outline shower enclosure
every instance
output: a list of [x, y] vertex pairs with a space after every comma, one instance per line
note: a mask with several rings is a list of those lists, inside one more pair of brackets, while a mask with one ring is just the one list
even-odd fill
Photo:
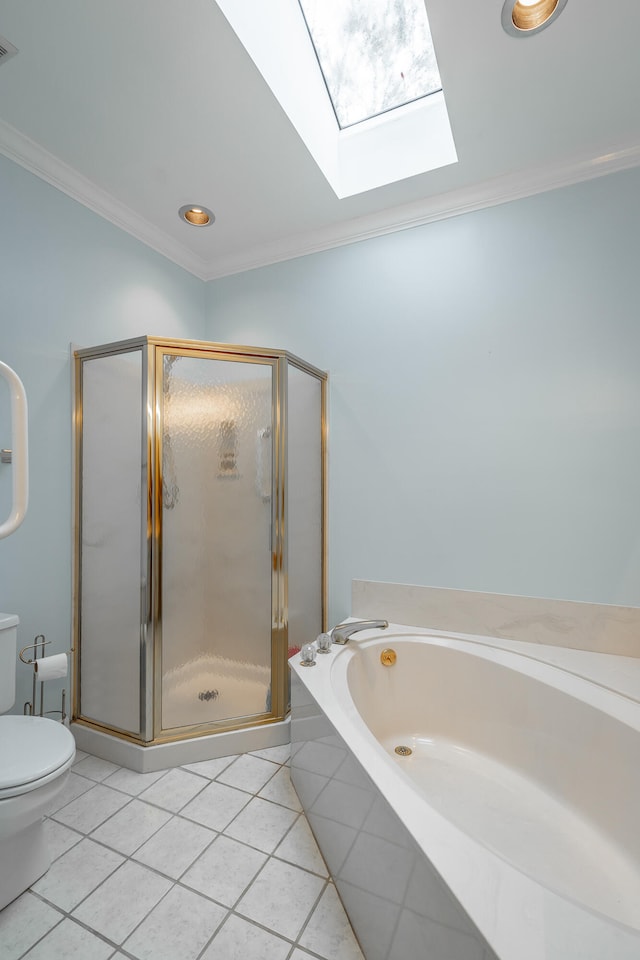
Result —
[[75, 351], [76, 535], [74, 722], [145, 746], [226, 731], [255, 728], [283, 719], [288, 711], [288, 650], [314, 638], [325, 627], [325, 373], [284, 351], [146, 337]]

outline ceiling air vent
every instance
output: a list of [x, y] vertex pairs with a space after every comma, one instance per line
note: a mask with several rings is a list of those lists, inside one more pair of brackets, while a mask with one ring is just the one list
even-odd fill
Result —
[[6, 39], [0, 35], [0, 66], [18, 52], [17, 48]]

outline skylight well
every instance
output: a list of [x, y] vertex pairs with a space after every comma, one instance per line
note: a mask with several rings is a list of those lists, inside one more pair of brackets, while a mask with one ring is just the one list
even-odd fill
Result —
[[300, 4], [336, 116], [338, 124], [342, 129], [405, 105], [442, 89], [424, 2], [419, 0], [299, 0]]
[[456, 154], [424, 0], [270, 0], [269, 4], [255, 0], [217, 0], [217, 3], [311, 153], [336, 195], [344, 198], [457, 162]]

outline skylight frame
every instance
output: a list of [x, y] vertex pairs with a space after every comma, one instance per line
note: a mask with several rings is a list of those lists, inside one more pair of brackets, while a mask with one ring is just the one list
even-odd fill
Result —
[[457, 162], [457, 156], [443, 92], [439, 92], [343, 130], [339, 128], [298, 0], [272, 0], [267, 4], [262, 0], [214, 0], [224, 15], [295, 128], [337, 197], [343, 199]]

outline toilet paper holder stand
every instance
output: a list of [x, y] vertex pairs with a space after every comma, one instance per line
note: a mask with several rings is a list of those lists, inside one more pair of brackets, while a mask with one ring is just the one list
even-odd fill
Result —
[[[19, 658], [24, 664], [33, 666], [32, 700], [24, 702], [23, 713], [27, 716], [35, 716], [37, 685], [38, 681], [35, 661], [45, 656], [45, 646], [51, 643], [43, 634], [38, 634], [33, 643], [25, 646], [19, 652]], [[62, 689], [61, 700], [61, 709], [44, 711], [44, 681], [40, 681], [40, 702], [39, 717], [51, 714], [60, 714], [61, 722], [67, 720], [66, 707], [66, 689]], [[29, 650], [33, 650], [34, 654], [33, 658], [25, 658], [24, 653]], [[67, 653], [73, 653], [75, 648], [71, 648]], [[40, 650], [38, 655], [38, 647]]]

